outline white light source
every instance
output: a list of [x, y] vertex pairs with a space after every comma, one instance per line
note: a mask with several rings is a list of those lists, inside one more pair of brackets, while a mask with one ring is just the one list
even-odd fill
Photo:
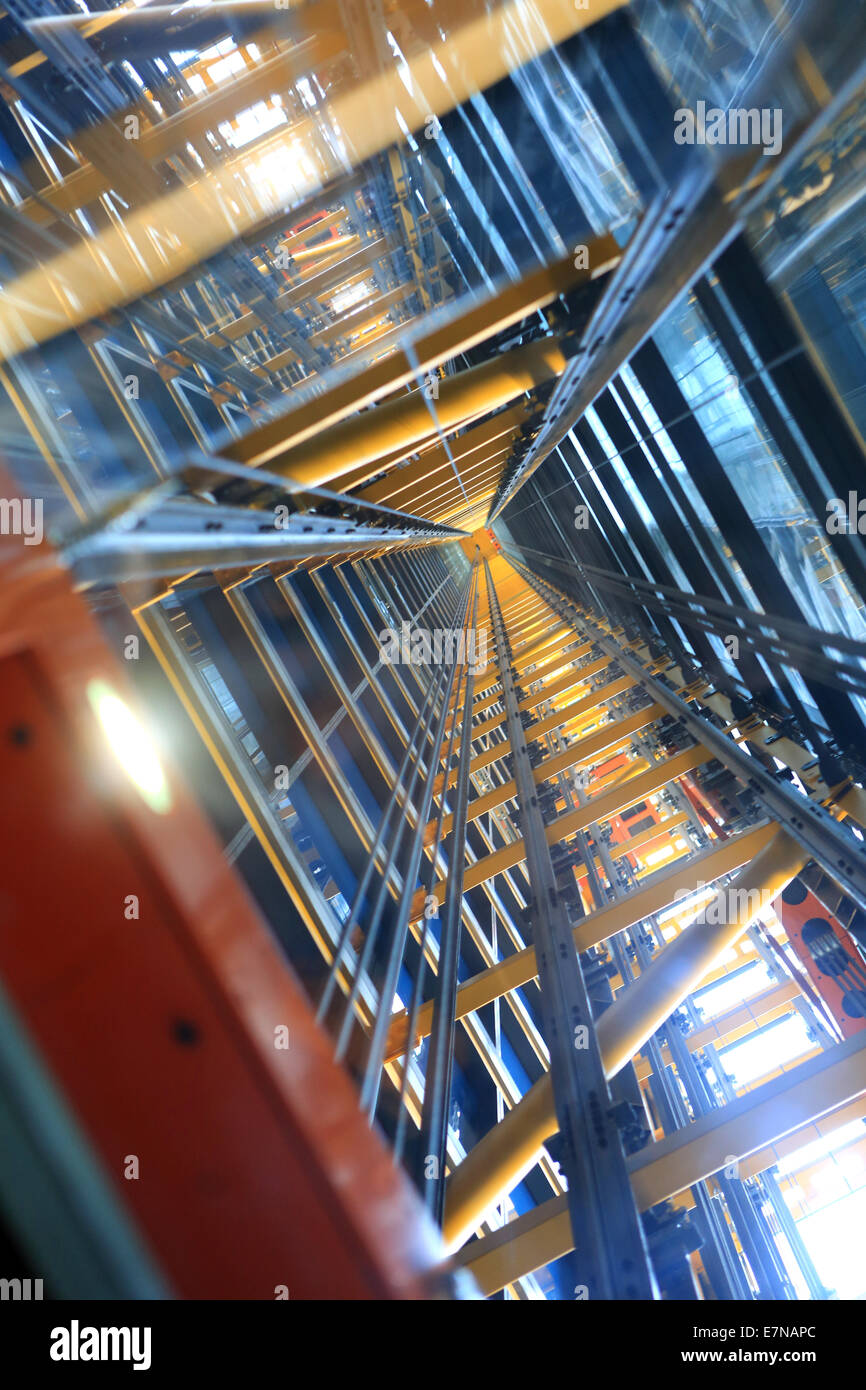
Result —
[[779, 1175], [783, 1176], [811, 1165], [853, 1143], [864, 1138], [866, 1130], [860, 1118], [834, 1129], [830, 1134], [813, 1140], [793, 1151], [778, 1164]]
[[645, 856], [645, 864], [650, 867], [660, 864], [670, 858], [675, 852], [674, 846], [669, 844]]
[[128, 706], [106, 681], [94, 678], [87, 684], [86, 694], [113, 753], [149, 807], [159, 814], [165, 814], [171, 807], [171, 796], [169, 786], [158, 757], [148, 734]]

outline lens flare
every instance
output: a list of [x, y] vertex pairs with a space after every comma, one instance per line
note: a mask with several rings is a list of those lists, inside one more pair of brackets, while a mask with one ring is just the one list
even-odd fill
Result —
[[155, 749], [147, 732], [125, 702], [106, 682], [97, 679], [88, 682], [87, 696], [113, 753], [149, 807], [158, 814], [166, 814], [171, 806], [170, 789]]

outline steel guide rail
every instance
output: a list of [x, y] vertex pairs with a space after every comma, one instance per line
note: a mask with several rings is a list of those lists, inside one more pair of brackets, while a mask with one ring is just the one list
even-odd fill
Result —
[[[385, 869], [379, 879], [372, 909], [365, 925], [365, 937], [338, 1035], [336, 1053], [337, 1061], [345, 1058], [350, 1041], [353, 1022], [353, 1008], [363, 979], [371, 977], [373, 951], [382, 921], [390, 877], [409, 817], [404, 815], [404, 820], [398, 823], [389, 843]], [[378, 1072], [374, 1065], [376, 1032], [386, 999], [393, 997], [405, 947], [405, 934], [397, 957], [397, 945], [400, 935], [400, 920], [406, 893], [406, 879], [400, 885], [397, 924], [389, 955], [385, 981], [379, 994], [379, 1006], [369, 1048], [369, 1056], [362, 1095], [362, 1106], [365, 1094], [370, 1096], [371, 1117], [374, 1112], [378, 1091]], [[445, 678], [443, 669], [431, 685], [432, 700], [415, 730], [423, 736], [430, 728], [441, 726], [441, 713], [436, 704]], [[354, 926], [368, 881], [367, 870], [376, 866], [370, 856], [350, 911], [349, 923]], [[411, 804], [422, 769], [421, 759], [417, 756], [412, 766], [404, 797], [404, 809]], [[416, 823], [412, 844], [418, 833]], [[424, 797], [424, 782], [420, 792]], [[393, 986], [388, 987], [393, 974]]]
[[[445, 679], [441, 708], [438, 715], [433, 748], [421, 792], [418, 817], [409, 842], [407, 867], [394, 919], [394, 930], [384, 978], [379, 996], [379, 1007], [370, 1039], [360, 1101], [362, 1109], [367, 1111], [372, 1122], [376, 1110], [391, 1014], [390, 1005], [393, 1001], [408, 934], [412, 903], [423, 851], [424, 834], [432, 803], [436, 771], [439, 763], [457, 665], [452, 663]], [[460, 617], [461, 626], [465, 623], [470, 595], [468, 583], [463, 598]]]
[[[427, 949], [430, 930], [430, 916], [425, 909], [419, 944], [417, 969], [412, 985], [407, 1038], [413, 1037], [424, 988], [427, 963]], [[411, 1048], [407, 1046], [400, 1088], [399, 1109], [394, 1144], [395, 1161], [401, 1160], [404, 1152], [407, 1121], [407, 1097]], [[433, 894], [442, 838], [446, 801], [442, 794], [426, 880], [425, 907]], [[437, 1165], [432, 1177], [437, 1183], [444, 1175], [448, 1136], [447, 1123], [442, 1127], [442, 1149], [437, 1148]], [[429, 1062], [425, 1076], [421, 1128], [425, 1128], [424, 1114], [433, 1098], [438, 1096], [438, 1088], [434, 1088]], [[450, 767], [456, 742], [457, 722], [452, 719], [444, 766]], [[440, 977], [442, 971], [442, 938], [440, 933], [438, 964]], [[441, 978], [436, 981], [436, 998], [440, 997], [442, 982]], [[429, 1142], [420, 1146], [419, 1153], [430, 1148]], [[427, 1177], [427, 1161], [424, 1153], [424, 1177]], [[429, 1206], [431, 1194], [428, 1189], [427, 1198]], [[450, 1079], [447, 1089], [450, 1096]]]
[[[478, 1020], [465, 1020], [467, 1035], [480, 1061], [496, 1086], [510, 1103], [516, 1103], [520, 1092]], [[411, 1113], [422, 1111], [422, 1095], [417, 1081], [411, 1078], [410, 1068], [402, 1066], [399, 1077], [401, 1108], [398, 1118], [398, 1138], [395, 1142], [395, 1162], [401, 1157], [405, 1141], [406, 1120]], [[392, 571], [397, 555], [380, 558], [374, 566], [368, 562], [352, 566], [364, 588], [371, 580], [378, 584], [384, 579], [394, 586], [387, 604], [392, 605], [394, 591], [399, 592], [404, 603], [410, 604], [408, 611], [414, 621], [418, 621], [422, 613], [412, 609], [410, 599], [400, 591]], [[363, 997], [356, 998], [354, 1011], [366, 1032], [371, 1031], [375, 1020], [376, 1002], [373, 983], [362, 969], [360, 979]], [[521, 1029], [534, 1053], [541, 1060], [547, 1057], [539, 1034], [519, 1000], [513, 998], [510, 1003], [517, 1027]], [[476, 919], [464, 900], [462, 904], [463, 925], [487, 964], [491, 961]], [[371, 636], [375, 638], [375, 624], [371, 624], [365, 611], [358, 607], [353, 589], [339, 569], [336, 575], [341, 578], [358, 616]], [[541, 1171], [555, 1193], [563, 1190], [557, 1171], [546, 1156], [541, 1156]], [[507, 930], [515, 936], [516, 932], [503, 904], [497, 903], [496, 908]], [[425, 945], [426, 968], [438, 969], [436, 955], [429, 942]], [[438, 616], [430, 613], [430, 620], [449, 624], [448, 614], [443, 611]], [[433, 738], [436, 729], [421, 728], [421, 738]], [[378, 687], [385, 670], [380, 667], [374, 675], [374, 685]], [[428, 593], [420, 611], [428, 611], [431, 599]], [[415, 680], [420, 680], [420, 668], [410, 667]], [[455, 1154], [449, 1140], [449, 1160], [455, 1162]], [[351, 972], [346, 989], [357, 976], [356, 970]], [[385, 668], [397, 676], [402, 667]], [[409, 804], [408, 813], [415, 820], [414, 808]], [[428, 700], [424, 694], [421, 705], [426, 707]], [[393, 897], [399, 894], [398, 880]], [[438, 855], [435, 867], [441, 867]], [[362, 1008], [365, 999], [370, 1008]]]
[[[97, 584], [184, 574], [196, 566], [228, 568], [353, 551], [377, 550], [383, 546], [422, 545], [458, 538], [462, 532], [376, 503], [369, 503], [331, 490], [301, 485], [262, 469], [253, 469], [204, 457], [186, 461], [177, 472], [148, 489], [124, 498], [100, 515], [89, 519], [61, 542], [63, 556], [82, 583]], [[228, 479], [222, 493], [242, 504], [216, 503], [207, 495], [179, 496], [185, 486], [195, 486], [200, 492], [222, 476]]]
[[564, 902], [557, 886], [518, 706], [509, 644], [489, 568], [485, 561], [486, 580], [499, 660], [504, 710], [513, 759], [520, 826], [524, 840], [531, 893], [530, 909], [541, 996], [543, 1030], [550, 1054], [557, 1120], [563, 1145], [563, 1167], [568, 1183], [568, 1204], [581, 1281], [590, 1299], [644, 1299], [653, 1297], [654, 1283], [615, 1121], [582, 972]]
[[[753, 650], [801, 670], [812, 669], [824, 681], [830, 681], [838, 671], [850, 679], [837, 681], [840, 687], [856, 694], [866, 694], [866, 677], [862, 665], [823, 655], [822, 647], [828, 647], [860, 659], [866, 657], [866, 643], [842, 633], [836, 634], [804, 623], [714, 600], [703, 594], [686, 592], [686, 602], [676, 603], [684, 592], [668, 586], [581, 563], [582, 574], [598, 577], [601, 587], [611, 589], [628, 599], [720, 636], [731, 632], [733, 623], [739, 640]], [[522, 553], [537, 555], [551, 566], [567, 572], [575, 567], [563, 558], [523, 546]], [[766, 628], [775, 629], [776, 638], [766, 636]]]
[[[702, 1249], [702, 1259], [714, 1258], [716, 1279], [720, 1278], [728, 1298], [746, 1298], [751, 1296], [732, 1235], [718, 1202], [714, 1201], [705, 1182], [698, 1182], [691, 1188], [696, 1207], [706, 1227], [707, 1243]], [[644, 1053], [652, 1068], [652, 1096], [660, 1113], [662, 1133], [667, 1136], [684, 1127], [690, 1122], [689, 1112], [678, 1082], [665, 1063], [662, 1050], [670, 1034], [680, 1035], [675, 1025], [670, 1031], [664, 1027], [647, 1040]], [[657, 926], [651, 915], [647, 922], [640, 923], [628, 933], [628, 940], [642, 971], [650, 961], [653, 955], [647, 940], [647, 928]], [[612, 953], [624, 982], [629, 985], [636, 977], [625, 944], [619, 937], [614, 937], [611, 943]], [[687, 1082], [683, 1077], [683, 1087], [688, 1094]]]
[[[380, 850], [384, 844], [394, 810], [399, 807], [405, 816], [409, 811], [411, 782], [404, 786], [404, 780], [411, 761], [415, 758], [415, 767], [420, 766], [420, 747], [416, 748], [420, 735], [422, 741], [436, 704], [437, 685], [434, 681], [429, 688], [427, 699], [419, 714], [419, 719], [406, 743], [402, 759], [393, 781], [389, 797], [382, 810], [374, 840], [370, 847], [368, 858], [340, 934], [338, 945], [317, 1009], [316, 1018], [321, 1022], [326, 1018], [338, 981], [340, 967], [353, 929], [357, 923]], [[361, 971], [360, 962], [352, 988], [356, 994], [360, 985]], [[350, 1013], [354, 997], [347, 1001], [346, 1016]]]
[[[466, 860], [465, 842], [470, 781], [471, 731], [474, 678], [472, 665], [466, 662], [461, 737], [457, 771], [457, 781], [451, 828], [445, 910], [441, 917], [439, 958], [434, 995], [433, 1017], [427, 1065], [421, 1128], [422, 1141], [419, 1151], [425, 1162], [428, 1155], [434, 1156], [436, 1181], [428, 1183], [424, 1189], [428, 1207], [441, 1228], [444, 1210], [445, 1188], [444, 1178], [449, 1108], [453, 1070], [464, 875]], [[477, 622], [479, 575], [477, 563], [473, 567], [473, 588], [470, 627]], [[446, 801], [449, 752], [445, 782], [442, 786], [437, 836], [441, 836]], [[451, 731], [452, 743], [458, 726], [455, 711]]]

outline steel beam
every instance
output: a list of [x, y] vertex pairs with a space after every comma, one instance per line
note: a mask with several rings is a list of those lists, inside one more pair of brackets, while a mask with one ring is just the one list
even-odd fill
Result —
[[[615, 1075], [704, 977], [720, 955], [747, 929], [761, 908], [764, 893], [775, 897], [801, 869], [807, 857], [799, 845], [779, 829], [751, 863], [736, 875], [729, 888], [716, 894], [714, 911], [705, 916], [719, 919], [718, 925], [694, 924], [661, 951], [643, 973], [600, 1017], [596, 1030], [607, 1076]], [[556, 1129], [551, 1081], [548, 1074], [535, 1084], [516, 1108], [473, 1149], [452, 1179], [445, 1230], [449, 1241], [459, 1243], [477, 1224], [478, 1216], [509, 1187], [525, 1165], [527, 1151], [535, 1144], [536, 1150]]]
[[[489, 567], [485, 561], [487, 596], [500, 654], [503, 700], [513, 753], [519, 820], [524, 839], [531, 896], [529, 902], [539, 975], [543, 1029], [551, 1060], [552, 1093], [561, 1137], [570, 1221], [579, 1256], [579, 1277], [590, 1298], [635, 1299], [652, 1297], [654, 1284], [642, 1231], [630, 1191], [620, 1137], [611, 1110], [587, 993], [563, 901], [557, 890], [548, 839], [535, 794], [527, 748], [522, 739], [515, 684], [507, 638]], [[456, 1174], [449, 1185], [448, 1205], [450, 1209]]]
[[398, 450], [409, 452], [414, 444], [429, 436], [433, 424], [445, 433], [481, 413], [489, 413], [564, 371], [566, 359], [556, 341], [544, 339], [503, 354], [441, 381], [434, 414], [423, 390], [415, 390], [379, 405], [376, 409], [337, 424], [301, 444], [271, 450], [267, 456], [269, 469], [308, 486], [317, 486]]
[[[805, 859], [814, 858], [823, 865], [832, 867], [833, 878], [866, 911], [866, 853], [841, 831], [838, 821], [823, 807], [800, 795], [786, 782], [780, 782], [775, 775], [738, 746], [733, 740], [695, 712], [687, 702], [646, 669], [592, 619], [584, 616], [583, 624], [588, 635], [594, 636], [601, 647], [618, 660], [625, 671], [694, 736], [745, 785], [749, 787], [766, 810], [801, 845]], [[859, 797], [848, 795], [836, 801], [840, 805], [846, 801], [852, 815], [862, 814]], [[577, 611], [569, 601], [557, 595], [559, 611]], [[551, 586], [542, 583], [541, 589], [555, 593]]]
[[[165, 285], [242, 235], [269, 221], [277, 210], [300, 205], [328, 180], [345, 174], [345, 167], [332, 151], [328, 169], [293, 173], [275, 194], [269, 180], [251, 180], [244, 155], [221, 165], [219, 179], [203, 178], [187, 186], [181, 185], [130, 213], [120, 227], [112, 224], [62, 251], [49, 262], [16, 277], [0, 293], [0, 354], [5, 359]], [[622, 6], [623, 0], [590, 0], [586, 9], [577, 9], [567, 0], [537, 0], [529, 17], [517, 0], [473, 18], [406, 61], [406, 71], [395, 66], [336, 94], [326, 108], [354, 167], [404, 138], [406, 129], [422, 131], [431, 114], [439, 117], [587, 25]], [[317, 139], [316, 118], [308, 118], [288, 136], [283, 131], [268, 139], [269, 156], [284, 155], [288, 168], [293, 168], [292, 143], [308, 137], [324, 159], [326, 145]]]
[[[672, 867], [655, 877], [653, 881], [586, 917], [573, 929], [576, 948], [581, 952], [598, 945], [656, 912], [662, 911], [678, 894], [691, 888], [697, 875], [710, 882], [737, 869], [766, 847], [776, 833], [772, 825], [764, 825], [727, 841], [682, 865]], [[531, 946], [514, 953], [462, 984], [458, 993], [457, 1015], [463, 1017], [482, 1008], [504, 994], [528, 984], [536, 975], [535, 953]], [[394, 1017], [389, 1038], [388, 1057], [399, 1056], [406, 1046], [407, 1016], [405, 1012]], [[420, 1010], [413, 1047], [417, 1045], [430, 1029], [430, 1011], [426, 1006]], [[654, 832], [663, 831], [668, 823], [662, 823]], [[628, 851], [630, 842], [625, 843], [621, 850]]]
[[[635, 1196], [641, 1211], [673, 1197], [723, 1169], [736, 1158], [741, 1161], [843, 1107], [866, 1092], [866, 1033], [862, 1032], [792, 1069], [629, 1157], [628, 1164]], [[532, 1271], [552, 1262], [573, 1249], [565, 1197], [556, 1197], [464, 1249], [457, 1257], [458, 1263], [473, 1274], [483, 1295], [488, 1296]], [[766, 1154], [768, 1167], [776, 1159]]]

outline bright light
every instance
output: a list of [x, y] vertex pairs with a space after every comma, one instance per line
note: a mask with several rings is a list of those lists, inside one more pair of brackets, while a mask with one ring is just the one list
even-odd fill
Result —
[[805, 1195], [802, 1188], [797, 1184], [793, 1184], [785, 1188], [783, 1193], [783, 1197], [787, 1205], [790, 1207], [801, 1205]]
[[262, 101], [244, 110], [234, 117], [232, 122], [224, 122], [219, 127], [220, 132], [233, 148], [240, 149], [252, 141], [264, 135], [278, 126], [287, 122], [286, 114], [281, 107]]
[[213, 84], [218, 84], [231, 75], [242, 70], [246, 67], [242, 54], [236, 50], [226, 57], [212, 64], [207, 70], [208, 76]]
[[817, 1267], [820, 1278], [827, 1287], [833, 1288], [841, 1301], [859, 1299], [866, 1295], [866, 1268], [862, 1254], [866, 1237], [866, 1191], [861, 1191], [843, 1197], [827, 1207], [798, 1221], [797, 1226]]
[[726, 977], [698, 992], [693, 996], [695, 1004], [705, 1019], [709, 1019], [735, 1008], [749, 998], [772, 983], [772, 978], [765, 964], [760, 961], [755, 961]]
[[657, 865], [669, 859], [675, 852], [674, 846], [669, 844], [649, 854], [645, 858], [645, 864], [649, 867]]
[[852, 1189], [864, 1185], [864, 1158], [857, 1150], [834, 1160], [837, 1166]]
[[690, 917], [697, 914], [698, 910], [711, 901], [715, 895], [715, 889], [709, 885], [704, 888], [676, 902], [670, 907], [657, 915], [657, 920], [661, 923], [665, 923], [674, 918], [680, 918], [687, 915]]
[[315, 169], [300, 142], [290, 140], [283, 131], [282, 138], [276, 138], [258, 155], [248, 160], [243, 166], [244, 176], [254, 190], [261, 204], [275, 208], [289, 206], [303, 194], [307, 194], [316, 182]]
[[332, 314], [338, 315], [358, 305], [373, 293], [375, 287], [370, 280], [363, 280], [335, 293], [330, 302], [329, 308]]
[[806, 1023], [799, 1014], [790, 1014], [781, 1018], [755, 1034], [720, 1051], [719, 1059], [725, 1069], [732, 1077], [735, 1088], [741, 1089], [767, 1074], [781, 1068], [814, 1048], [814, 1044], [808, 1035]]
[[170, 790], [156, 752], [147, 733], [126, 704], [106, 682], [97, 679], [89, 682], [86, 693], [113, 753], [150, 808], [159, 814], [165, 814], [171, 807]]
[[811, 1181], [814, 1188], [819, 1195], [822, 1206], [845, 1196], [849, 1193], [850, 1189], [843, 1173], [835, 1165], [818, 1171], [813, 1176]]
[[832, 1153], [837, 1152], [848, 1145], [866, 1137], [866, 1130], [862, 1120], [858, 1119], [837, 1128], [828, 1135], [820, 1137], [798, 1148], [781, 1161], [778, 1166], [779, 1175], [783, 1176], [815, 1163]]

